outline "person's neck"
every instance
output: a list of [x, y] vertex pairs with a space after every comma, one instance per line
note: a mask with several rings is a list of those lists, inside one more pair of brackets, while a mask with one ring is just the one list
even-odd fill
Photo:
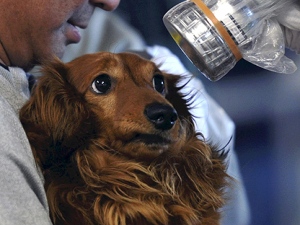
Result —
[[0, 58], [0, 67], [2, 67], [7, 70], [9, 70], [9, 68]]
[[6, 53], [5, 49], [2, 44], [0, 39], [0, 63], [7, 66], [10, 66], [10, 61], [7, 54]]
[[2, 61], [0, 57], [0, 63], [4, 65], [6, 65], [3, 61], [3, 59]]

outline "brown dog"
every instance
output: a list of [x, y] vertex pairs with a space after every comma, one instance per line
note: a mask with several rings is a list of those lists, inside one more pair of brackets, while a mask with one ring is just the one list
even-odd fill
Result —
[[161, 72], [155, 64], [132, 53], [98, 53], [83, 56], [65, 64], [57, 60], [44, 67], [44, 74], [39, 80], [28, 103], [21, 109], [20, 117], [32, 147], [35, 158], [45, 177], [45, 187], [54, 224], [83, 225], [196, 225], [205, 224], [214, 225], [219, 224], [219, 209], [224, 203], [223, 190], [227, 183], [223, 154], [217, 151], [205, 142], [201, 135], [195, 132], [192, 117], [188, 110], [189, 105], [187, 99], [180, 95], [180, 87], [176, 87], [180, 77]]

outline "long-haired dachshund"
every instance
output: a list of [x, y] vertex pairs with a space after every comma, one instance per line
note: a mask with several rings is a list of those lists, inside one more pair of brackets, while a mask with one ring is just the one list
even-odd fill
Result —
[[45, 178], [45, 188], [50, 208], [53, 224], [78, 225], [218, 225], [220, 218], [220, 208], [224, 203], [224, 188], [228, 183], [223, 154], [206, 143], [201, 135], [195, 132], [192, 115], [188, 112], [191, 97], [180, 95], [179, 76], [162, 73], [155, 64], [132, 53], [122, 53], [116, 54], [103, 52], [81, 56], [66, 65], [57, 59], [43, 67], [43, 74], [36, 84], [30, 99], [20, 112], [20, 118], [29, 139], [37, 164], [41, 169]]

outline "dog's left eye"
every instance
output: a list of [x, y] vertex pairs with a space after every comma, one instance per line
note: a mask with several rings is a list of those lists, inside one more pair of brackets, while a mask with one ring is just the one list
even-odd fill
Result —
[[110, 91], [111, 85], [111, 80], [109, 75], [105, 74], [102, 74], [95, 78], [95, 79], [92, 84], [92, 87], [93, 91], [99, 94], [105, 94], [109, 89]]
[[161, 75], [155, 75], [153, 78], [153, 85], [155, 90], [162, 94], [165, 94], [165, 84], [164, 77]]

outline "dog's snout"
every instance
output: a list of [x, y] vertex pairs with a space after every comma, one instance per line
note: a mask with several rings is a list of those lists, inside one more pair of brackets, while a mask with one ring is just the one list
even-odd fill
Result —
[[144, 112], [149, 121], [151, 121], [154, 125], [156, 129], [164, 130], [168, 130], [172, 128], [176, 121], [178, 117], [176, 110], [172, 107], [168, 105], [158, 103], [154, 103], [152, 104], [151, 104], [146, 107]]

